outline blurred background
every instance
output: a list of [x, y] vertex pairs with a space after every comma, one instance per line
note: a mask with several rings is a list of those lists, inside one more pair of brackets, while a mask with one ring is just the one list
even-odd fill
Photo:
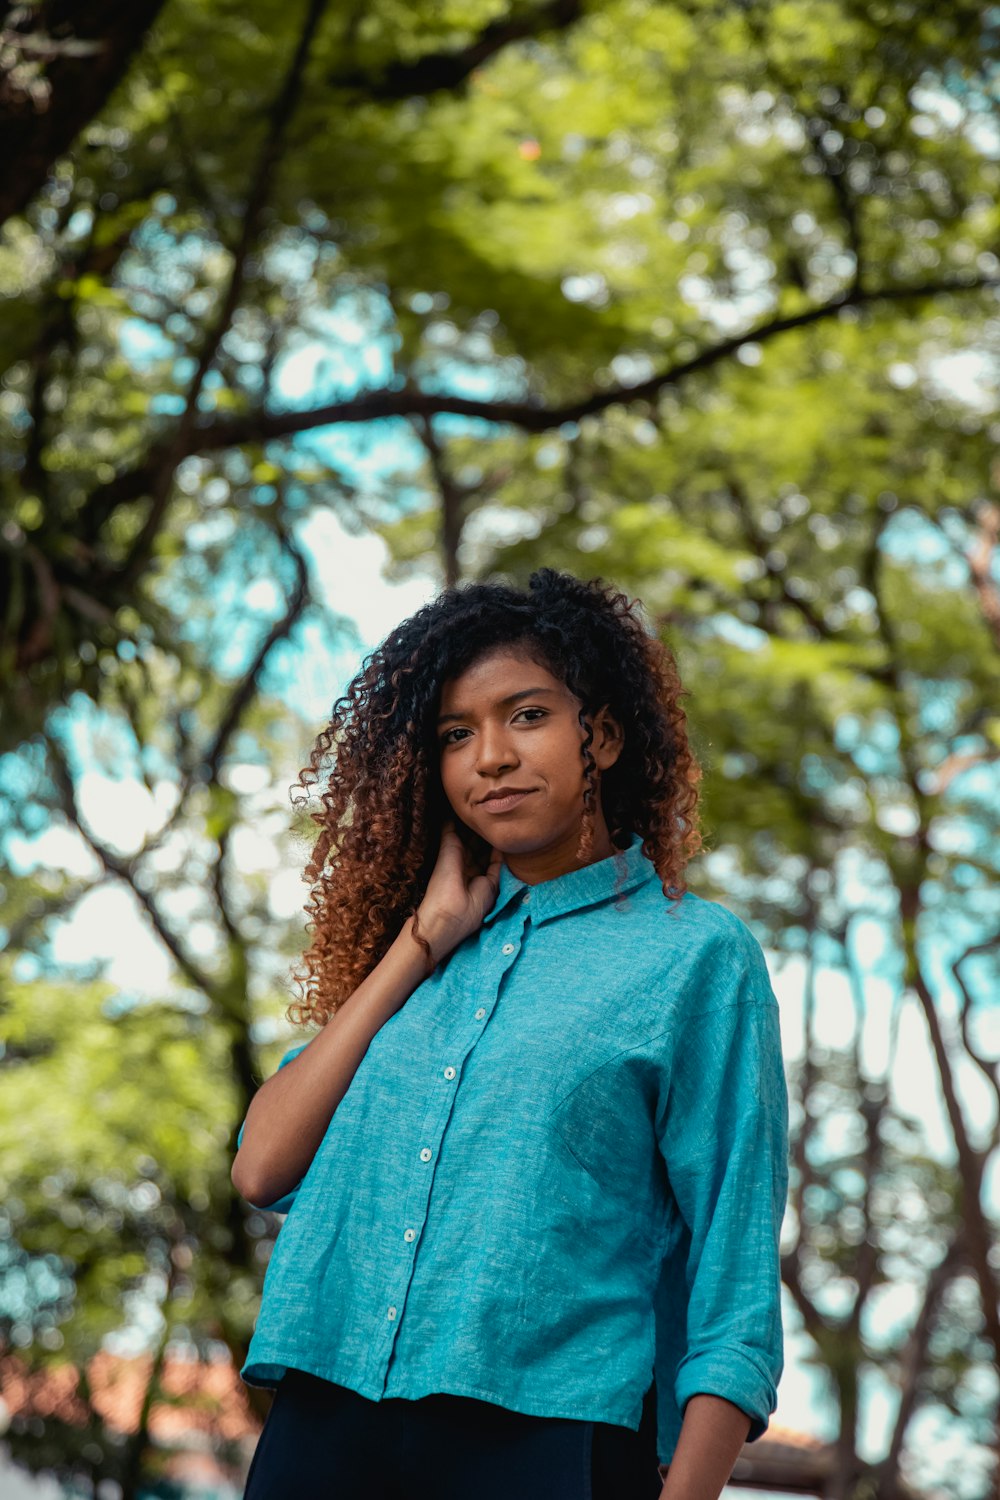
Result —
[[447, 582], [500, 575], [521, 583], [542, 563], [615, 581], [677, 652], [704, 783], [706, 850], [688, 869], [690, 888], [742, 915], [763, 942], [783, 1017], [794, 1155], [783, 1251], [788, 1362], [770, 1432], [739, 1459], [732, 1488], [856, 1500], [974, 1500], [997, 1493], [1000, 720], [1000, 7], [959, 0], [347, 0], [29, 0], [0, 4], [0, 1408], [0, 1497], [235, 1497], [270, 1398], [237, 1381], [280, 1217], [250, 1209], [229, 1183], [236, 1133], [254, 1091], [290, 1042], [288, 968], [304, 945], [302, 869], [312, 826], [288, 792], [340, 690], [388, 629]]

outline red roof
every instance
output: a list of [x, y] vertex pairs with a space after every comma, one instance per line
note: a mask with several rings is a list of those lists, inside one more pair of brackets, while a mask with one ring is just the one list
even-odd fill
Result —
[[[243, 1383], [231, 1361], [208, 1362], [168, 1356], [160, 1376], [160, 1395], [153, 1401], [149, 1421], [150, 1435], [158, 1443], [173, 1446], [194, 1430], [228, 1440], [257, 1436], [261, 1425], [250, 1409]], [[86, 1405], [76, 1396], [77, 1369], [69, 1363], [31, 1372], [16, 1354], [0, 1356], [0, 1394], [10, 1413], [55, 1418], [79, 1426], [87, 1421]], [[141, 1407], [152, 1368], [151, 1355], [127, 1359], [102, 1350], [86, 1366], [94, 1409], [109, 1428], [131, 1434], [137, 1429]]]

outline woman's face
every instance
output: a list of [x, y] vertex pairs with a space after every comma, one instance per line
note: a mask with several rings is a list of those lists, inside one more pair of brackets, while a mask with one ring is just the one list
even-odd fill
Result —
[[[578, 719], [580, 702], [559, 679], [531, 658], [526, 648], [498, 648], [443, 684], [437, 729], [443, 789], [454, 815], [501, 852], [518, 878], [535, 881], [551, 878], [579, 866], [576, 854], [584, 805], [584, 760], [580, 749], [586, 735]], [[622, 750], [622, 733], [616, 722], [602, 709], [594, 718], [591, 751], [600, 774], [614, 764]], [[597, 793], [592, 859], [605, 858], [614, 851]]]

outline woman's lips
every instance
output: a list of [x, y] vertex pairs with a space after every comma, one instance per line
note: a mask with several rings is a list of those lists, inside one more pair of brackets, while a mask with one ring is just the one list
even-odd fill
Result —
[[498, 798], [494, 798], [480, 802], [480, 807], [488, 813], [497, 814], [509, 811], [520, 805], [527, 796], [532, 795], [531, 791], [525, 791]]

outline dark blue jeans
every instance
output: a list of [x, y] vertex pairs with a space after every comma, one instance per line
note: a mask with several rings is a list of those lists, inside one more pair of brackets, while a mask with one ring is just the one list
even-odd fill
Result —
[[470, 1397], [436, 1393], [413, 1401], [394, 1397], [374, 1402], [346, 1388], [292, 1368], [280, 1382], [260, 1436], [247, 1479], [243, 1500], [452, 1500], [657, 1500], [662, 1487], [656, 1457], [655, 1387], [648, 1392], [638, 1433], [614, 1424], [527, 1415]]

